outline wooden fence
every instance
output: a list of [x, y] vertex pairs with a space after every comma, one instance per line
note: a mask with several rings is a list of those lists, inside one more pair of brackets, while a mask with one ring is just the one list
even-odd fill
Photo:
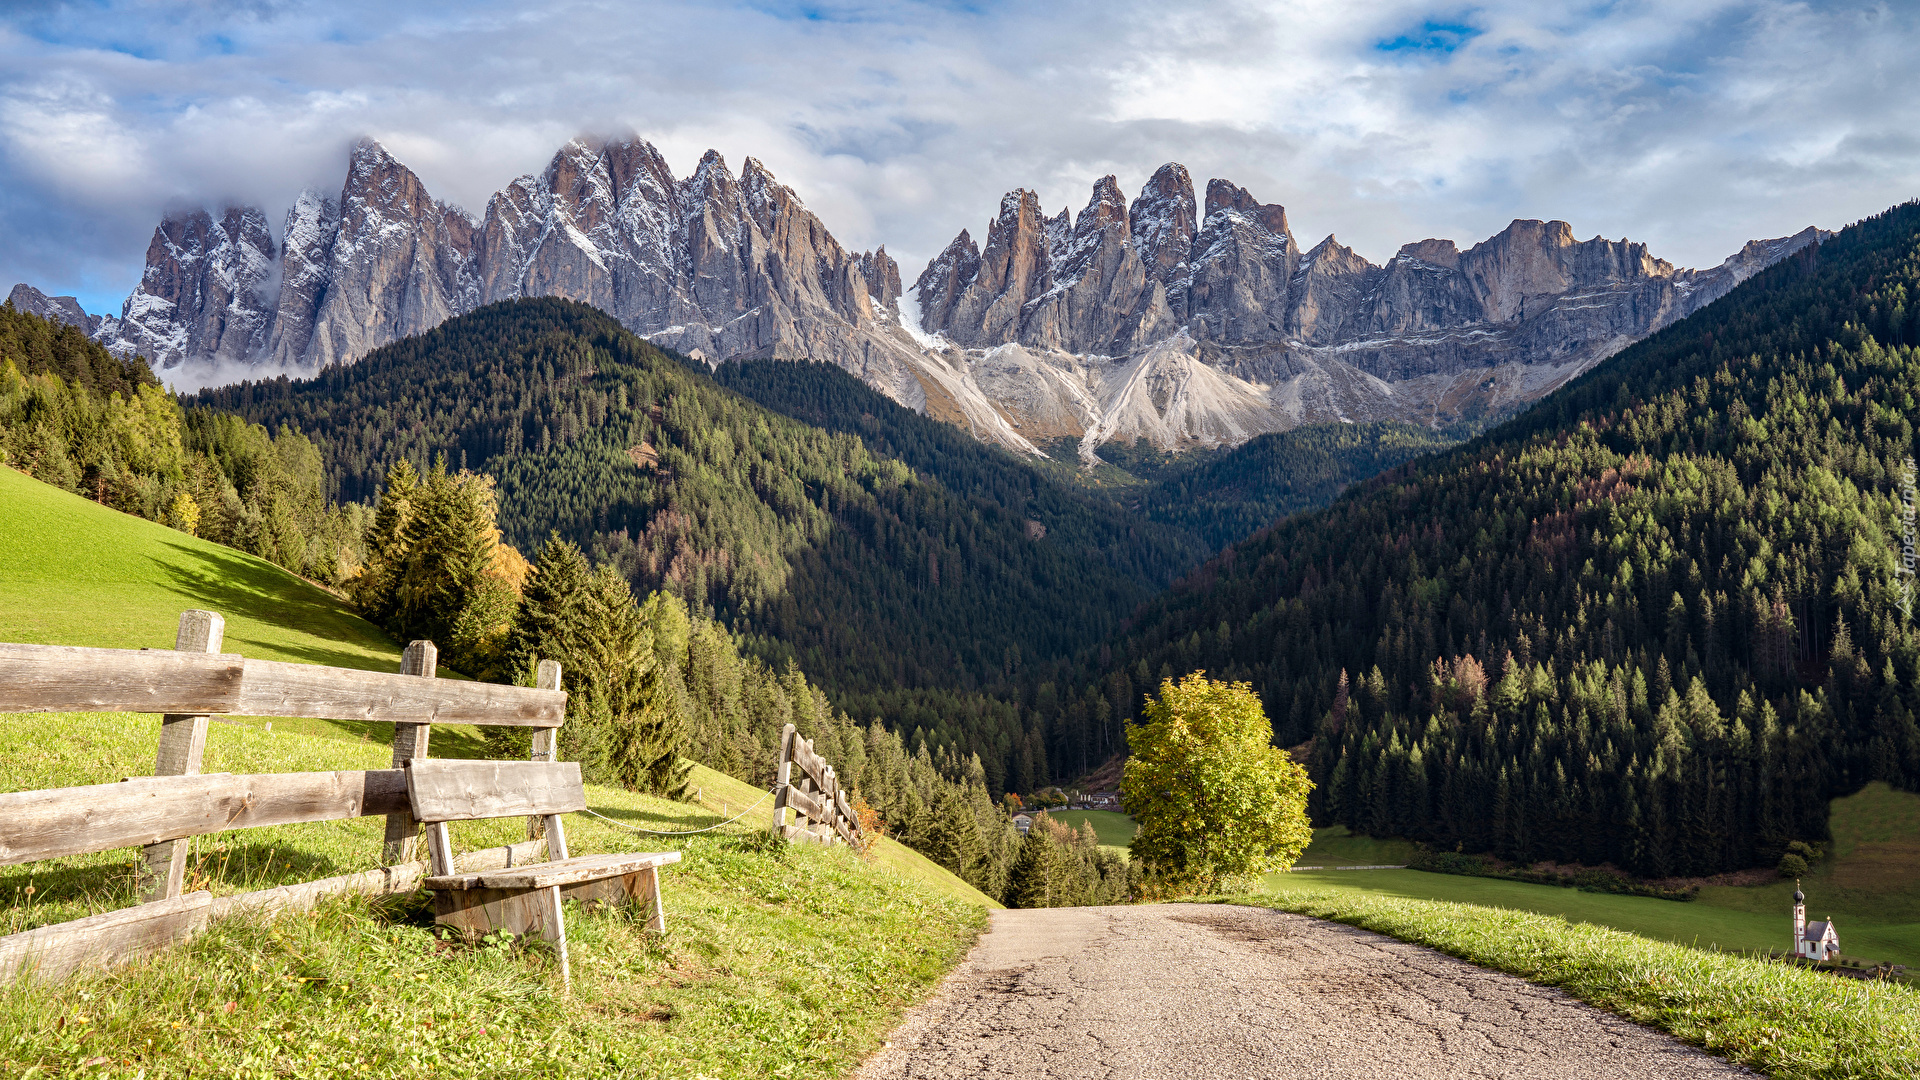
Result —
[[[420, 827], [412, 820], [404, 764], [426, 756], [433, 723], [522, 726], [532, 730], [532, 759], [551, 761], [566, 705], [558, 663], [543, 661], [536, 688], [436, 680], [436, 646], [423, 640], [408, 645], [398, 674], [250, 659], [220, 651], [225, 621], [212, 611], [188, 611], [181, 616], [174, 650], [128, 650], [0, 644], [0, 712], [108, 711], [162, 714], [155, 775], [106, 784], [0, 794], [0, 866], [133, 846], [142, 847], [140, 906], [0, 937], [0, 981], [31, 966], [40, 978], [60, 978], [79, 967], [133, 958], [196, 933], [211, 920], [243, 908], [299, 908], [333, 892], [406, 892], [419, 884], [425, 864], [412, 861]], [[387, 820], [381, 869], [214, 900], [206, 891], [182, 895], [188, 838], [237, 829], [378, 815]], [[245, 775], [200, 773], [209, 720], [216, 715], [299, 717], [393, 723], [393, 767], [383, 770]], [[461, 871], [483, 871], [537, 861], [545, 840], [471, 853], [458, 863]]]
[[[830, 844], [838, 840], [857, 848], [864, 847], [865, 841], [858, 819], [838, 781], [834, 769], [816, 754], [811, 741], [799, 736], [793, 724], [783, 728], [771, 832], [789, 839]], [[802, 772], [799, 780], [793, 780], [792, 770], [797, 764]], [[787, 815], [791, 809], [797, 820], [789, 825]]]

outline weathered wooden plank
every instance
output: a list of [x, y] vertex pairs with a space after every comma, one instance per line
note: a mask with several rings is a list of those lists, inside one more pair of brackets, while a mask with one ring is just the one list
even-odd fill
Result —
[[791, 757], [793, 743], [796, 737], [795, 726], [789, 723], [782, 728], [780, 753], [778, 759], [774, 801], [770, 829], [775, 834], [784, 836], [787, 825], [788, 797], [790, 791]]
[[567, 884], [597, 876], [623, 875], [651, 865], [664, 865], [679, 861], [678, 853], [619, 853], [585, 856], [562, 860], [532, 862], [480, 870], [464, 870], [453, 874], [429, 876], [421, 882], [428, 889], [508, 888], [532, 889]]
[[422, 882], [429, 889], [455, 888], [538, 889], [631, 874], [644, 869], [679, 863], [681, 856], [679, 852], [631, 853], [587, 856], [508, 869], [431, 877]]
[[[163, 714], [154, 775], [188, 775], [200, 773], [210, 717], [206, 715]], [[170, 839], [143, 849], [141, 893], [149, 901], [178, 897], [183, 892], [187, 845]], [[210, 611], [194, 609], [182, 613], [177, 627], [175, 652], [217, 655], [223, 643], [224, 617]]]
[[815, 795], [804, 791], [796, 786], [788, 789], [787, 805], [797, 810], [810, 820], [817, 821], [825, 820], [831, 812], [828, 808], [819, 801]]
[[564, 721], [565, 693], [557, 690], [436, 680], [431, 683], [401, 675], [314, 665], [247, 659], [235, 654], [188, 654], [165, 650], [119, 650], [0, 643], [0, 712], [108, 711], [194, 715], [245, 715], [420, 723], [454, 723], [555, 728]]
[[[531, 737], [530, 760], [548, 762], [557, 760], [557, 730], [552, 728], [534, 729]], [[539, 660], [536, 665], [536, 686], [541, 689], [557, 691], [562, 689], [562, 665], [556, 660]], [[530, 815], [527, 820], [527, 838], [536, 839], [544, 836], [543, 818], [538, 815]]]
[[[658, 933], [664, 934], [666, 930], [664, 907], [660, 886], [660, 873], [658, 868], [651, 868], [625, 880], [632, 883], [629, 888], [633, 895], [645, 895], [650, 905], [650, 912], [647, 924], [648, 928]], [[643, 880], [646, 894], [639, 893], [636, 887], [640, 885]]]
[[[85, 965], [107, 965], [137, 958], [194, 935], [213, 922], [243, 910], [285, 911], [306, 909], [328, 896], [355, 891], [376, 895], [410, 892], [419, 886], [427, 868], [424, 863], [412, 863], [359, 873], [214, 899], [204, 892], [102, 914], [0, 938], [0, 982], [11, 981], [30, 965], [37, 979], [58, 979]], [[544, 842], [531, 841], [467, 853], [456, 861], [461, 872], [477, 872], [522, 864], [543, 854]], [[610, 900], [613, 894], [590, 882], [579, 891], [563, 890], [567, 898]], [[638, 873], [626, 879], [625, 894], [639, 896], [645, 884]]]
[[578, 762], [551, 762], [433, 759], [417, 759], [407, 763], [406, 775], [413, 816], [421, 822], [468, 820], [530, 814], [553, 815], [584, 810], [586, 805]]
[[230, 711], [245, 715], [305, 717], [400, 723], [465, 723], [496, 726], [557, 727], [564, 721], [565, 692], [487, 683], [428, 680], [406, 675], [248, 659], [244, 662], [245, 676], [239, 702]]
[[464, 890], [441, 890], [434, 893], [436, 923], [473, 936], [482, 936], [499, 930], [515, 934], [534, 934], [552, 939], [549, 923], [546, 892], [520, 889], [504, 890], [475, 888]]
[[406, 778], [401, 770], [236, 775], [230, 774], [135, 778], [120, 783], [0, 794], [0, 866], [252, 827], [340, 819], [385, 813], [407, 805]]
[[792, 759], [815, 784], [824, 784], [828, 771], [828, 764], [814, 752], [810, 740], [796, 739]]
[[445, 822], [436, 822], [427, 826], [429, 854], [428, 863], [434, 874], [448, 874], [454, 872], [455, 862], [449, 832]]
[[234, 654], [194, 654], [164, 650], [125, 650], [0, 643], [0, 712], [118, 711], [199, 715], [237, 712], [244, 673], [244, 658]]
[[194, 934], [206, 925], [211, 894], [200, 892], [40, 928], [0, 938], [0, 983], [10, 983], [26, 972], [39, 981], [57, 981], [85, 967], [106, 966], [143, 956]]

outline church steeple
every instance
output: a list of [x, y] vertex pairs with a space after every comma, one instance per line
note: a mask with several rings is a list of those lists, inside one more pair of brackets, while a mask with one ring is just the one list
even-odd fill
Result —
[[1793, 895], [1793, 935], [1790, 953], [1797, 954], [1802, 951], [1802, 941], [1804, 937], [1806, 924], [1805, 905], [1805, 897], [1800, 887], [1800, 882], [1796, 879], [1796, 889]]

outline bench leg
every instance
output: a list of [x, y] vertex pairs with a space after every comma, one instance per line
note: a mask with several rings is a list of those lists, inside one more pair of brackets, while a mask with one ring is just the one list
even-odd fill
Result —
[[547, 925], [551, 932], [550, 937], [558, 951], [563, 981], [563, 991], [569, 995], [571, 991], [570, 967], [563, 913], [561, 891], [557, 885], [543, 890], [547, 906]]
[[645, 871], [650, 889], [651, 897], [651, 911], [647, 924], [648, 929], [664, 934], [666, 929], [664, 909], [659, 882], [659, 868], [650, 868]]

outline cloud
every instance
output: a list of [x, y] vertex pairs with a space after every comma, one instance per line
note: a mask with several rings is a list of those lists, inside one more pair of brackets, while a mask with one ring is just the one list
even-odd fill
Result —
[[1375, 260], [1427, 235], [1475, 242], [1517, 217], [1565, 218], [1580, 235], [1630, 236], [1683, 265], [1713, 264], [1750, 238], [1841, 224], [1918, 194], [1920, 100], [1910, 93], [1920, 26], [1907, 6], [1714, 0], [1561, 4], [1494, 0], [1463, 7], [1406, 2], [1166, 3], [630, 3], [578, 0], [535, 6], [485, 1], [441, 8], [359, 0], [316, 3], [111, 1], [12, 6], [0, 34], [0, 287], [21, 279], [113, 311], [134, 283], [156, 218], [177, 203], [258, 203], [277, 221], [301, 187], [338, 185], [354, 137], [378, 136], [440, 196], [480, 214], [489, 195], [580, 132], [647, 136], [684, 172], [711, 146], [735, 166], [753, 154], [796, 190], [850, 248], [887, 244], [910, 277], [963, 226], [979, 232], [1008, 188], [1034, 187], [1050, 210], [1084, 205], [1092, 181], [1111, 171], [1131, 190], [1168, 159], [1284, 204], [1305, 243], [1331, 231]]

